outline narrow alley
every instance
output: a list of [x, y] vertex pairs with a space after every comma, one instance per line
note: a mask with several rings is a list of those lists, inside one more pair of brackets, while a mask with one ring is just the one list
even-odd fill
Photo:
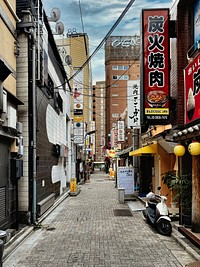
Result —
[[[91, 181], [80, 186], [80, 193], [76, 196], [69, 196], [41, 222], [41, 227], [31, 233], [15, 250], [3, 263], [3, 267], [90, 267], [145, 267], [160, 266], [164, 267], [175, 266], [183, 266], [194, 261], [194, 259], [171, 237], [165, 237], [160, 235], [145, 222], [141, 211], [132, 211], [132, 216], [116, 216], [119, 209], [130, 210], [127, 204], [119, 204], [118, 197], [118, 192], [115, 186], [115, 182], [109, 178], [107, 173], [99, 171], [95, 171], [91, 176]], [[139, 200], [135, 205], [141, 206]]]

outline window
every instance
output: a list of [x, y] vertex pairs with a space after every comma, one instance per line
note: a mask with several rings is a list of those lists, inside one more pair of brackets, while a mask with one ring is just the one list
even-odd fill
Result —
[[112, 118], [118, 118], [119, 116], [119, 114], [117, 113], [112, 113]]
[[123, 76], [117, 75], [113, 75], [112, 78], [114, 80], [128, 80], [129, 78], [129, 76], [127, 75], [121, 75]]
[[59, 115], [61, 113], [59, 112], [63, 112], [63, 102], [61, 97], [59, 93], [60, 92], [55, 92], [54, 95], [54, 104], [55, 110], [56, 110]]
[[128, 68], [128, 66], [126, 65], [118, 65], [120, 66], [115, 65], [113, 67], [112, 65], [112, 70], [127, 70]]

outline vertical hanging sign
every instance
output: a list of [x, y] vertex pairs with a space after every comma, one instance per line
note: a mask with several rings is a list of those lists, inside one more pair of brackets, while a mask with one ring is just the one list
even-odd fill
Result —
[[170, 82], [169, 75], [169, 9], [150, 9], [142, 11], [142, 35], [143, 43], [142, 41], [143, 49], [143, 85], [144, 97], [143, 101], [144, 109], [144, 121], [148, 123], [155, 124], [167, 124], [169, 121], [169, 86]]
[[128, 100], [127, 98], [128, 114], [128, 127], [139, 128], [140, 128], [140, 80], [129, 80], [127, 83], [127, 92]]
[[125, 141], [124, 130], [124, 121], [118, 121], [118, 142], [124, 142]]

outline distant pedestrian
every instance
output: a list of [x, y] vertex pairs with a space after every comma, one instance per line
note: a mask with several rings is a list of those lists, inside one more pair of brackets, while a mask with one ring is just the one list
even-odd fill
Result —
[[105, 161], [105, 169], [106, 173], [109, 173], [110, 161], [109, 157], [106, 157], [104, 163]]

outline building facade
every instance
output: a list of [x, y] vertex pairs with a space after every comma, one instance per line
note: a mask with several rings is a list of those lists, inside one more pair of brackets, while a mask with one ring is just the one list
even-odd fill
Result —
[[32, 2], [34, 1], [19, 0], [17, 3], [17, 11], [20, 21], [17, 25], [17, 37], [20, 47], [20, 53], [17, 59], [17, 94], [25, 104], [18, 111], [18, 117], [23, 126], [23, 175], [18, 183], [18, 209], [19, 213], [18, 217], [20, 223], [35, 223], [39, 217], [43, 215], [66, 190], [68, 188], [71, 174], [68, 165], [70, 154], [71, 135], [70, 108], [70, 91], [66, 73], [61, 61], [48, 20], [43, 8], [41, 1]]
[[103, 162], [105, 157], [106, 151], [106, 141], [105, 137], [106, 133], [106, 128], [105, 130], [106, 122], [105, 103], [106, 103], [105, 94], [105, 81], [98, 81], [94, 87], [93, 85], [93, 119], [95, 122], [95, 126], [96, 132], [95, 136], [96, 140], [95, 151], [95, 161], [98, 162]]
[[91, 70], [90, 61], [87, 61], [89, 56], [89, 39], [87, 33], [78, 33], [74, 30], [68, 30], [67, 37], [61, 38], [56, 40], [58, 50], [63, 61], [72, 90], [71, 95], [71, 116], [73, 123], [73, 145], [74, 143], [73, 151], [75, 151], [74, 158], [76, 158], [76, 165], [74, 165], [72, 176], [77, 178], [77, 181], [80, 181], [80, 165], [85, 166], [85, 160], [87, 156], [86, 145], [86, 141], [87, 133], [94, 130], [94, 125], [92, 121], [92, 91]]
[[[19, 55], [20, 48], [16, 36], [16, 24], [19, 20], [19, 19], [16, 13], [16, 1], [1, 1], [0, 8], [1, 6], [0, 15], [0, 29], [1, 27], [0, 36], [2, 41], [0, 48], [0, 66], [1, 70], [0, 75], [0, 144], [1, 148], [0, 159], [0, 170], [1, 174], [0, 185], [0, 229], [16, 228], [18, 223], [17, 220], [17, 214], [18, 208], [17, 201], [18, 197], [17, 182], [22, 175], [22, 160], [20, 159], [22, 154], [21, 146], [22, 136], [21, 125], [17, 116], [17, 108], [24, 103], [17, 97], [16, 76], [16, 59]], [[20, 172], [16, 172], [18, 168]]]
[[[134, 80], [140, 80], [140, 36], [110, 36], [106, 42], [105, 47], [105, 54], [106, 76], [106, 141], [108, 148], [117, 147], [120, 142], [118, 144], [117, 128], [118, 130], [118, 122], [121, 118], [127, 109], [127, 98], [128, 82]], [[124, 128], [128, 128], [126, 124]]]

